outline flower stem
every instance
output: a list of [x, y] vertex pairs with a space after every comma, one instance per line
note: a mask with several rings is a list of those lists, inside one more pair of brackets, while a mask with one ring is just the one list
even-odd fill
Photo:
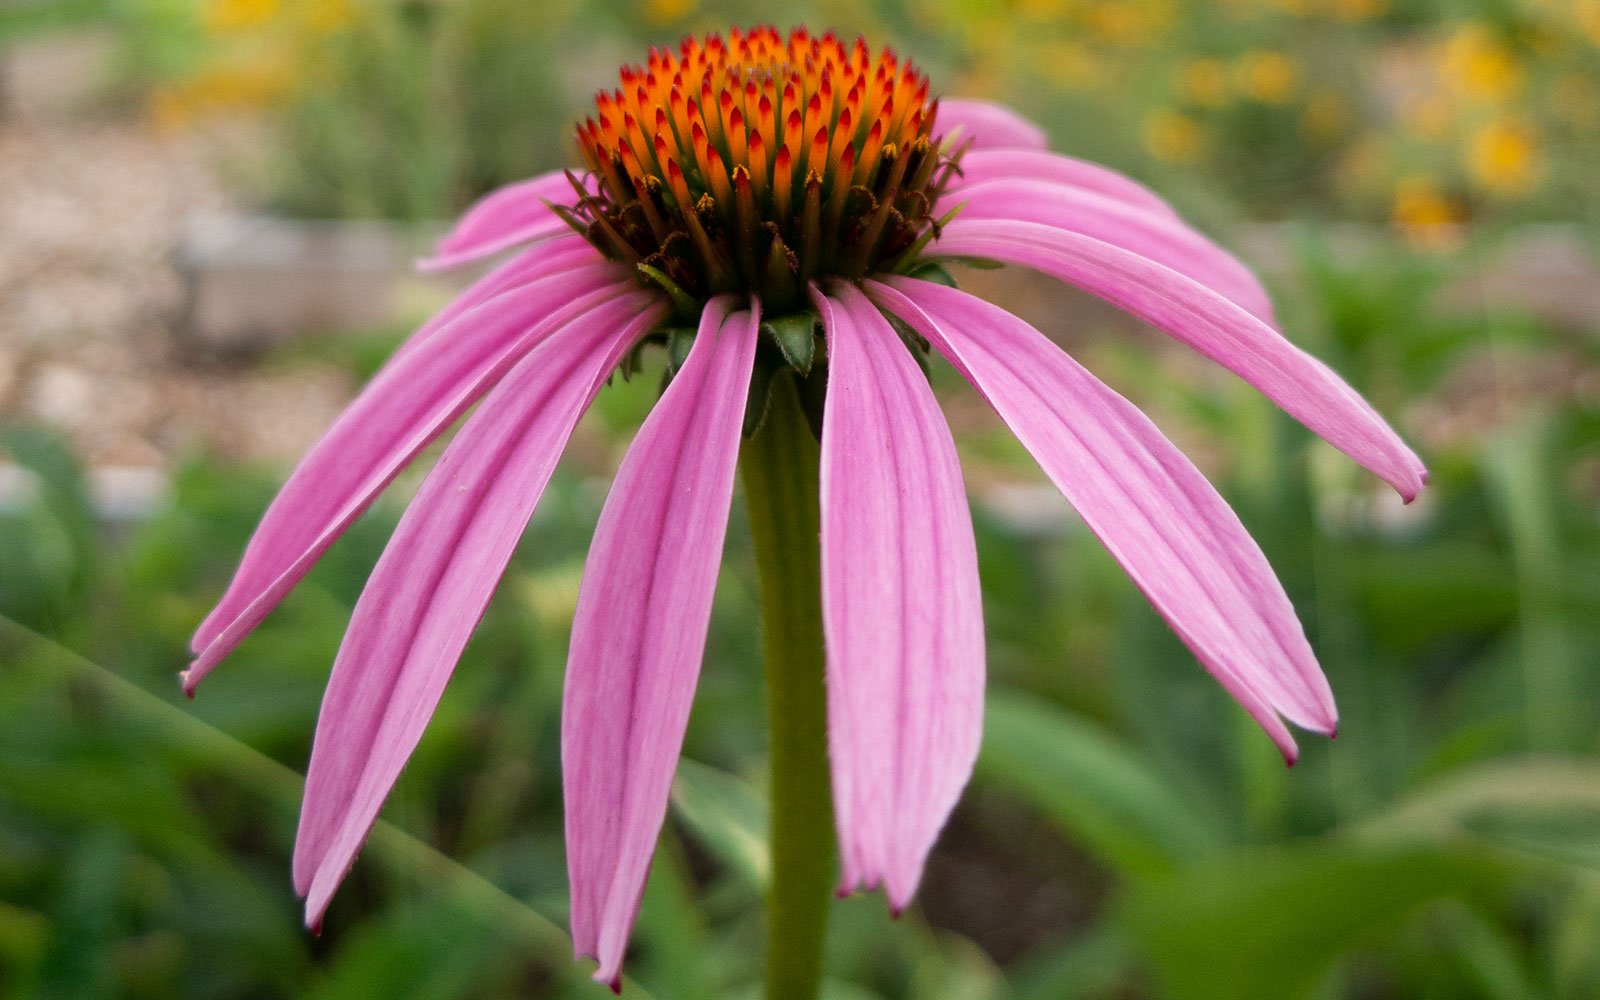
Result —
[[771, 769], [771, 878], [768, 893], [766, 1000], [815, 1000], [821, 981], [823, 941], [834, 877], [834, 838], [826, 745], [826, 713], [820, 583], [819, 449], [801, 408], [791, 372], [782, 371], [774, 379], [763, 424], [744, 446], [741, 461], [762, 605]]

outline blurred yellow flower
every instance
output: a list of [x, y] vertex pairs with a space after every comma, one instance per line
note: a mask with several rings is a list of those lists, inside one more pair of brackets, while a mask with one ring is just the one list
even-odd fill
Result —
[[1165, 162], [1190, 165], [1200, 160], [1209, 149], [1209, 135], [1204, 127], [1188, 116], [1170, 109], [1159, 109], [1147, 115], [1143, 124], [1142, 135], [1144, 147], [1153, 156]]
[[1367, 21], [1376, 18], [1388, 10], [1388, 0], [1331, 0], [1331, 8], [1336, 17], [1344, 21], [1354, 23]]
[[1073, 91], [1089, 90], [1106, 80], [1104, 67], [1099, 57], [1087, 47], [1074, 41], [1054, 41], [1041, 46], [1034, 52], [1036, 71], [1040, 76], [1064, 90]]
[[1066, 13], [1072, 5], [1072, 0], [1018, 0], [1017, 7], [1019, 12], [1024, 18], [1036, 21], [1045, 21], [1055, 19]]
[[1145, 45], [1159, 40], [1173, 25], [1177, 12], [1174, 0], [1098, 0], [1086, 6], [1081, 16], [1084, 25], [1098, 40], [1114, 45], [1126, 46]]
[[1220, 108], [1228, 103], [1230, 96], [1226, 65], [1221, 60], [1214, 58], [1198, 58], [1181, 63], [1175, 74], [1175, 81], [1179, 97], [1188, 104], [1207, 108]]
[[1254, 50], [1246, 53], [1237, 60], [1235, 71], [1240, 89], [1246, 96], [1261, 103], [1276, 104], [1286, 103], [1295, 92], [1299, 79], [1299, 71], [1295, 62], [1282, 52]]
[[1444, 94], [1430, 93], [1417, 96], [1403, 102], [1399, 110], [1399, 121], [1404, 131], [1414, 137], [1429, 140], [1438, 140], [1448, 132], [1455, 120], [1455, 106]]
[[698, 5], [697, 0], [644, 0], [644, 13], [647, 18], [654, 23], [661, 25], [669, 24], [683, 18], [693, 12]]
[[1461, 228], [1465, 215], [1459, 203], [1443, 193], [1432, 178], [1421, 175], [1412, 175], [1401, 179], [1396, 185], [1391, 210], [1391, 220], [1413, 246], [1431, 249], [1448, 249], [1457, 245], [1462, 237]]
[[203, 26], [208, 33], [215, 35], [239, 34], [259, 27], [271, 21], [280, 11], [280, 0], [207, 0], [202, 13]]
[[1302, 133], [1310, 140], [1320, 143], [1327, 143], [1341, 135], [1351, 124], [1353, 117], [1350, 106], [1342, 94], [1330, 89], [1322, 89], [1313, 94], [1302, 109], [1299, 122]]
[[1444, 43], [1441, 58], [1441, 70], [1445, 83], [1456, 92], [1471, 98], [1493, 102], [1506, 101], [1521, 90], [1524, 74], [1514, 55], [1502, 41], [1494, 37], [1486, 27], [1480, 24], [1469, 24], [1461, 27]]
[[1119, 0], [1102, 0], [1087, 7], [1082, 18], [1089, 30], [1101, 40], [1116, 45], [1125, 45], [1147, 40], [1148, 33], [1144, 19], [1135, 4]]
[[317, 0], [308, 6], [306, 17], [306, 25], [313, 31], [319, 34], [331, 34], [349, 27], [355, 20], [355, 0]]
[[1576, 15], [1579, 26], [1595, 46], [1600, 47], [1600, 0], [1577, 0]]
[[146, 111], [156, 131], [163, 133], [175, 133], [187, 128], [191, 121], [190, 107], [179, 89], [174, 87], [161, 87], [152, 91], [147, 99]]
[[1472, 136], [1469, 148], [1468, 163], [1472, 176], [1481, 187], [1495, 194], [1510, 196], [1526, 194], [1535, 186], [1541, 172], [1541, 158], [1537, 137], [1527, 124], [1511, 119], [1498, 119], [1483, 126]]

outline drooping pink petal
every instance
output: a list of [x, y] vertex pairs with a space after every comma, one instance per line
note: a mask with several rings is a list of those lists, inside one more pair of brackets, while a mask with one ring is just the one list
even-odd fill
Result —
[[566, 321], [591, 309], [604, 308], [606, 317], [641, 308], [637, 283], [614, 265], [602, 261], [594, 266], [564, 272], [503, 293], [468, 311], [381, 371], [305, 456], [264, 515], [222, 600], [198, 629], [192, 643], [198, 655], [184, 676], [184, 688], [192, 693], [198, 682], [262, 621], [330, 545], [412, 458], [457, 418], [539, 340]]
[[1047, 144], [1047, 137], [1039, 127], [1003, 105], [981, 100], [941, 98], [938, 105], [937, 126], [943, 136], [958, 131], [957, 144], [971, 139], [974, 149], [1009, 148], [1043, 149]]
[[934, 842], [971, 774], [981, 739], [985, 656], [981, 596], [972, 524], [953, 440], [922, 370], [882, 315], [854, 285], [838, 281], [812, 294], [828, 338], [829, 374], [821, 446], [821, 559], [830, 759], [844, 890], [883, 886], [896, 912], [908, 905]]
[[408, 337], [385, 363], [391, 366], [416, 346], [447, 326], [459, 315], [510, 289], [537, 279], [596, 263], [602, 258], [594, 247], [575, 232], [532, 245], [494, 268], [476, 281]]
[[1280, 583], [1237, 517], [1206, 480], [1138, 409], [1110, 390], [1024, 321], [964, 292], [910, 279], [892, 278], [886, 284], [868, 283], [872, 298], [930, 340], [987, 399], [1089, 526], [1202, 663], [1265, 729], [1291, 763], [1297, 749], [1279, 714], [1306, 728], [1333, 733], [1337, 720], [1331, 692]]
[[625, 352], [665, 314], [665, 307], [648, 297], [582, 315], [554, 332], [510, 371], [453, 440], [407, 510], [364, 589], [335, 662], [318, 720], [294, 855], [294, 886], [306, 899], [307, 922], [315, 927], [376, 819], [382, 803], [421, 736], [465, 644], [477, 624], [576, 423]]
[[1097, 193], [1155, 212], [1176, 217], [1176, 211], [1160, 196], [1131, 178], [1098, 164], [1049, 151], [1020, 149], [976, 149], [965, 154], [960, 161], [960, 172], [935, 211], [941, 215], [960, 201], [960, 192], [969, 187], [996, 180], [1027, 180], [1054, 183]]
[[958, 199], [965, 205], [960, 215], [943, 230], [958, 237], [964, 228], [976, 222], [1008, 219], [1040, 224], [1085, 235], [1150, 259], [1218, 292], [1268, 324], [1274, 324], [1272, 301], [1255, 275], [1241, 262], [1174, 216], [1138, 207], [1103, 194], [1056, 183], [1030, 180], [998, 179], [963, 188]]
[[728, 315], [737, 300], [725, 295], [707, 303], [689, 356], [650, 414], [629, 449], [609, 492], [588, 556], [573, 625], [563, 704], [562, 751], [572, 932], [576, 954], [599, 960], [595, 979], [615, 985], [665, 811], [702, 658], [727, 523], [759, 319], [756, 310]]
[[1323, 364], [1296, 347], [1278, 331], [1218, 293], [1158, 263], [1093, 238], [1027, 222], [981, 220], [947, 233], [928, 248], [929, 256], [973, 256], [1021, 264], [1052, 275], [1103, 298], [1182, 341], [1241, 376], [1303, 424], [1393, 486], [1409, 502], [1426, 482], [1423, 464], [1367, 402]]
[[576, 200], [576, 194], [564, 171], [555, 171], [502, 187], [486, 195], [467, 210], [450, 233], [437, 244], [435, 256], [418, 262], [420, 269], [431, 271], [443, 270], [502, 251], [518, 244], [573, 231], [571, 227], [551, 210], [546, 203], [569, 204]]

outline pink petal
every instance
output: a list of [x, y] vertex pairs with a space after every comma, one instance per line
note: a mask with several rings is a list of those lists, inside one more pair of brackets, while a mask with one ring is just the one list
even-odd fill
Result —
[[884, 886], [896, 912], [909, 904], [931, 848], [970, 776], [981, 739], [985, 655], [981, 596], [972, 524], [952, 437], [921, 368], [886, 320], [855, 286], [835, 281], [828, 296], [811, 291], [828, 337], [829, 371], [821, 447], [821, 556], [830, 756], [844, 890]]
[[460, 654], [475, 627], [578, 419], [626, 351], [665, 314], [665, 308], [638, 296], [580, 317], [560, 328], [521, 361], [494, 389], [446, 450], [406, 512], [360, 597], [332, 672], [316, 730], [294, 858], [296, 890], [306, 896], [307, 923], [315, 927], [375, 821], [383, 801], [420, 738]]
[[1030, 266], [1091, 292], [1159, 328], [1240, 375], [1302, 423], [1393, 486], [1409, 502], [1426, 482], [1423, 464], [1367, 402], [1323, 364], [1297, 348], [1278, 331], [1218, 293], [1158, 263], [1093, 238], [1027, 222], [975, 220], [954, 232], [948, 231], [927, 250], [930, 255], [983, 257]]
[[537, 279], [597, 263], [603, 259], [591, 244], [575, 233], [570, 233], [531, 246], [494, 268], [471, 285], [413, 333], [385, 363], [392, 366], [402, 356], [463, 313], [503, 292]]
[[1297, 748], [1277, 713], [1306, 728], [1330, 734], [1337, 724], [1332, 695], [1285, 593], [1260, 551], [1232, 511], [1207, 481], [1139, 410], [1098, 381], [1040, 333], [1009, 313], [963, 292], [926, 282], [896, 278], [867, 285], [872, 298], [928, 338], [983, 394], [1089, 526], [1205, 666], [1266, 730], [1292, 763]]
[[758, 326], [757, 311], [727, 315], [737, 300], [725, 295], [707, 303], [689, 356], [650, 414], [629, 449], [607, 497], [588, 556], [573, 625], [563, 707], [562, 748], [572, 932], [576, 954], [598, 959], [597, 980], [615, 984], [663, 818], [702, 657], [727, 523]]
[[1141, 208], [1105, 195], [1058, 183], [1031, 180], [999, 179], [963, 188], [958, 198], [965, 206], [959, 216], [945, 228], [944, 233], [958, 236], [969, 224], [982, 221], [1011, 220], [1036, 223], [1085, 235], [1150, 259], [1218, 292], [1265, 322], [1274, 323], [1271, 299], [1256, 277], [1244, 264], [1172, 215]]
[[517, 244], [573, 231], [545, 202], [568, 206], [578, 199], [564, 171], [556, 171], [502, 187], [486, 195], [467, 210], [449, 235], [438, 243], [435, 256], [418, 262], [419, 268], [430, 271], [443, 270], [499, 252]]
[[938, 105], [937, 125], [943, 136], [960, 131], [955, 137], [957, 144], [971, 139], [975, 149], [987, 149], [999, 147], [1015, 147], [1041, 149], [1047, 145], [1047, 138], [1038, 126], [1002, 105], [982, 100], [941, 98]]
[[1098, 164], [1043, 150], [1011, 149], [978, 149], [967, 152], [960, 161], [960, 173], [951, 189], [940, 202], [938, 214], [942, 214], [960, 200], [959, 192], [969, 187], [995, 180], [1032, 180], [1064, 185], [1104, 195], [1156, 212], [1176, 217], [1176, 211], [1156, 193], [1124, 175]]
[[183, 677], [189, 692], [262, 621], [328, 547], [420, 450], [454, 421], [522, 356], [546, 335], [575, 316], [624, 296], [636, 312], [643, 292], [624, 270], [602, 261], [590, 267], [563, 272], [504, 293], [464, 313], [437, 334], [417, 344], [381, 371], [305, 456], [264, 515], [223, 598], [197, 631], [192, 644], [199, 654]]

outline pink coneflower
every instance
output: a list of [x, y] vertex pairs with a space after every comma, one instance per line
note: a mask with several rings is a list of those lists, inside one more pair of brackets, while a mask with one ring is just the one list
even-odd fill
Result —
[[[896, 910], [910, 901], [932, 844], [969, 777], [980, 742], [985, 647], [973, 531], [954, 445], [920, 365], [929, 351], [943, 356], [985, 397], [1184, 642], [1292, 761], [1297, 749], [1285, 722], [1330, 735], [1337, 724], [1333, 698], [1280, 583], [1230, 507], [1147, 418], [1018, 317], [946, 284], [938, 262], [981, 259], [1033, 267], [1103, 297], [1228, 367], [1410, 500], [1425, 482], [1422, 463], [1354, 390], [1278, 331], [1267, 295], [1247, 268], [1186, 224], [1156, 195], [1114, 171], [1046, 151], [1040, 130], [994, 104], [930, 98], [927, 78], [889, 51], [765, 27], [652, 52], [577, 130], [587, 173], [546, 175], [493, 192], [468, 211], [430, 265], [440, 267], [516, 251], [410, 339], [303, 460], [265, 515], [224, 598], [195, 634], [188, 691], [241, 641], [413, 456], [477, 403], [408, 508], [361, 596], [332, 672], [316, 733], [294, 859], [294, 881], [316, 926], [419, 737], [580, 416], [614, 370], [648, 344], [665, 347], [672, 378], [629, 449], [603, 508], [583, 577], [567, 668], [562, 739], [574, 945], [615, 985], [663, 817], [699, 670], [741, 449], [749, 490], [801, 512], [768, 551], [762, 581], [817, 601], [825, 654], [826, 743], [842, 890], [882, 887]], [[763, 434], [784, 435], [797, 460], [749, 457]], [[766, 593], [769, 637], [787, 626]], [[799, 489], [773, 490], [791, 470]]]

